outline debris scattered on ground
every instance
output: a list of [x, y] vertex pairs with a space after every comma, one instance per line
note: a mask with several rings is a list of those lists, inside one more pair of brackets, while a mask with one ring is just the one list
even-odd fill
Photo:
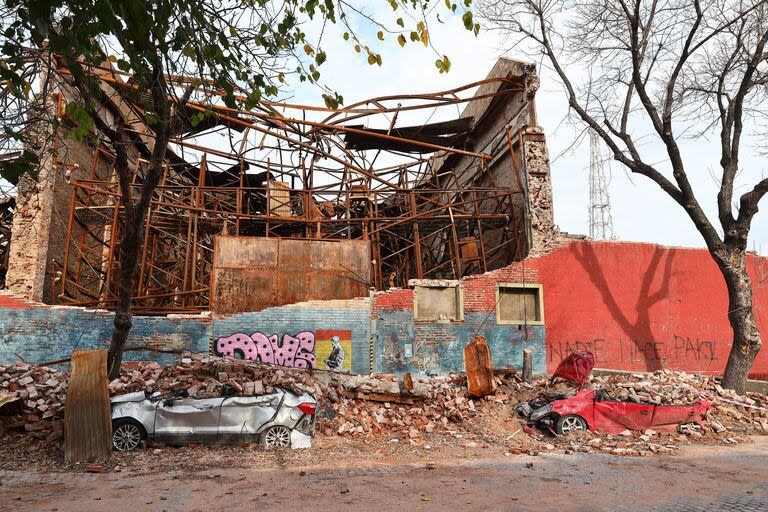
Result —
[[[683, 425], [675, 433], [658, 433], [651, 430], [609, 435], [592, 432], [581, 432], [559, 437], [527, 425], [513, 410], [513, 406], [545, 392], [572, 395], [576, 389], [562, 383], [553, 386], [544, 378], [526, 384], [515, 371], [495, 371], [496, 393], [480, 399], [468, 398], [464, 373], [426, 379], [400, 379], [394, 375], [365, 376], [289, 368], [199, 354], [184, 354], [176, 365], [163, 365], [153, 362], [124, 362], [122, 377], [109, 384], [111, 395], [147, 390], [163, 392], [182, 389], [197, 398], [220, 396], [222, 386], [230, 385], [244, 395], [257, 395], [277, 386], [314, 395], [320, 404], [317, 425], [320, 436], [361, 444], [402, 445], [428, 450], [452, 444], [463, 449], [487, 449], [494, 446], [509, 454], [534, 454], [555, 450], [571, 452], [596, 451], [621, 455], [644, 455], [674, 451], [678, 445], [694, 442], [731, 444], [739, 442], [749, 435], [768, 434], [768, 397], [752, 392], [743, 397], [722, 388], [714, 378], [666, 370], [648, 374], [617, 375], [589, 378], [584, 388], [605, 388], [611, 396], [623, 400], [660, 404], [697, 402], [704, 394], [713, 404], [705, 426]], [[26, 440], [40, 447], [49, 445], [62, 438], [62, 421], [68, 374], [51, 368], [19, 363], [0, 367], [0, 395], [11, 401], [22, 398], [24, 410], [0, 418], [3, 431], [23, 432]]]
[[1, 423], [4, 429], [22, 429], [33, 439], [41, 441], [46, 445], [58, 440], [63, 436], [63, 422], [64, 404], [68, 380], [68, 375], [48, 367], [31, 365], [20, 362], [9, 366], [0, 366], [0, 393], [7, 398], [13, 397], [21, 400], [23, 404], [23, 411], [9, 411], [9, 416], [3, 418]]

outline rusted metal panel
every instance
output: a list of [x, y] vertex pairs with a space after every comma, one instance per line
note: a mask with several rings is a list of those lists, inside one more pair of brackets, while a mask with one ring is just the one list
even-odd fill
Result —
[[261, 242], [257, 244], [252, 243], [253, 238], [232, 236], [217, 236], [216, 240], [217, 244], [216, 250], [217, 266], [221, 268], [275, 268], [277, 264], [278, 252], [278, 238], [260, 238]]
[[278, 275], [275, 269], [243, 268], [224, 268], [215, 270], [215, 285], [214, 294], [212, 298], [213, 310], [218, 313], [230, 313], [259, 310], [268, 307], [279, 305], [277, 299]]
[[77, 350], [73, 352], [71, 361], [72, 371], [66, 397], [64, 434], [65, 432], [65, 461], [70, 462], [91, 462], [109, 459], [111, 452], [111, 416], [106, 366], [107, 362], [107, 352], [103, 350]]
[[310, 300], [346, 299], [368, 295], [370, 268], [369, 242], [361, 240], [326, 241], [253, 237], [236, 237], [222, 236], [217, 239], [214, 263], [211, 303], [213, 311], [220, 313], [230, 313], [261, 310], [267, 307], [289, 304]]

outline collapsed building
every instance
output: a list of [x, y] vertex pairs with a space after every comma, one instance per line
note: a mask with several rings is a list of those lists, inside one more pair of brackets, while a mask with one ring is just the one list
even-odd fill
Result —
[[[554, 225], [551, 180], [545, 135], [537, 125], [535, 97], [539, 83], [534, 66], [501, 58], [486, 79], [447, 91], [375, 98], [337, 109], [263, 101], [249, 112], [192, 104], [172, 140], [161, 183], [153, 198], [143, 231], [144, 248], [133, 293], [134, 325], [129, 342], [148, 349], [204, 351], [286, 365], [347, 371], [440, 374], [463, 369], [463, 347], [476, 335], [487, 337], [496, 367], [520, 367], [523, 349], [533, 349], [535, 372], [550, 370], [572, 349], [592, 349], [600, 366], [636, 370], [671, 368], [717, 373], [723, 369], [729, 347], [725, 287], [706, 251], [588, 240], [558, 232]], [[0, 297], [0, 360], [51, 361], [68, 355], [74, 347], [104, 346], [109, 340], [117, 289], [121, 208], [111, 149], [96, 136], [77, 141], [66, 137], [67, 105], [74, 93], [61, 74], [41, 101], [60, 121], [41, 136], [55, 144], [41, 159], [38, 179], [22, 178], [1, 230], [6, 293]], [[152, 131], [140, 120], [151, 99], [125, 93], [131, 78], [107, 68], [98, 71], [106, 97], [98, 112], [108, 124], [121, 115], [133, 126], [133, 186], [139, 190], [154, 141]], [[749, 266], [755, 277], [768, 273], [766, 258], [752, 257]], [[768, 359], [761, 353], [754, 375], [768, 375]], [[755, 307], [766, 307], [766, 287], [756, 289]], [[155, 352], [138, 350], [130, 357], [163, 358]], [[206, 114], [198, 124], [190, 121], [201, 108]]]

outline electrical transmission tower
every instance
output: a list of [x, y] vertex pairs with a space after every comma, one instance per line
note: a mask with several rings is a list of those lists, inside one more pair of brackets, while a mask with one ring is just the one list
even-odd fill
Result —
[[590, 158], [589, 181], [589, 237], [598, 240], [607, 240], [614, 239], [613, 225], [608, 187], [608, 180], [606, 176], [604, 161], [600, 149], [600, 142], [598, 134], [590, 129]]

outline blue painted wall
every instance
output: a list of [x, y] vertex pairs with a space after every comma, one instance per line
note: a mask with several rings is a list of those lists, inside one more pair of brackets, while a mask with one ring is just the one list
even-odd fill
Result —
[[[356, 308], [340, 305], [333, 308], [307, 308], [290, 306], [271, 308], [262, 311], [217, 317], [156, 317], [134, 316], [128, 345], [147, 345], [158, 348], [208, 353], [214, 339], [240, 332], [250, 335], [257, 331], [281, 336], [286, 333], [293, 335], [302, 331], [315, 331], [319, 329], [350, 330], [352, 335], [351, 369], [353, 373], [369, 374], [370, 368], [370, 312], [366, 301]], [[50, 361], [69, 357], [74, 349], [107, 348], [111, 337], [114, 314], [84, 309], [30, 305], [18, 308], [0, 308], [0, 365], [19, 361], [18, 354], [31, 363]], [[173, 354], [162, 354], [154, 352], [126, 352], [125, 360], [153, 360], [164, 363], [172, 362], [178, 357]]]
[[351, 373], [368, 374], [370, 370], [370, 343], [371, 329], [370, 312], [366, 304], [365, 309], [341, 308], [310, 308], [291, 306], [270, 308], [260, 311], [215, 318], [212, 325], [213, 340], [239, 333], [250, 335], [255, 332], [261, 332], [267, 335], [276, 334], [280, 337], [284, 334], [295, 335], [301, 331], [334, 330], [351, 330], [352, 340]]
[[408, 371], [415, 375], [444, 374], [453, 371], [464, 371], [463, 350], [476, 334], [486, 336], [496, 368], [512, 367], [521, 369], [524, 348], [533, 349], [534, 373], [546, 373], [545, 326], [497, 325], [494, 318], [488, 318], [488, 313], [467, 312], [463, 322], [438, 323], [430, 322], [413, 322], [413, 311], [379, 311], [376, 322], [374, 352], [375, 372], [403, 374]]
[[[114, 315], [110, 313], [76, 308], [43, 307], [7, 308], [0, 309], [0, 363], [19, 362], [18, 353], [31, 363], [50, 361], [69, 357], [73, 349], [107, 348], [111, 337]], [[196, 351], [207, 351], [210, 338], [210, 322], [201, 318], [136, 317], [132, 318], [134, 324], [127, 344], [140, 344], [160, 348]], [[145, 352], [126, 352], [125, 360], [136, 360], [149, 359], [161, 362], [170, 362], [176, 359], [176, 355]]]
[[[333, 307], [304, 307], [290, 306], [271, 308], [262, 311], [218, 317], [135, 317], [129, 343], [207, 353], [214, 340], [237, 333], [295, 334], [302, 331], [331, 330], [350, 330], [352, 335], [351, 369], [353, 373], [366, 374], [370, 371], [370, 339], [374, 334], [374, 371], [380, 373], [411, 373], [415, 375], [439, 374], [464, 370], [463, 349], [476, 332], [478, 326], [485, 322], [480, 334], [486, 336], [492, 352], [495, 367], [522, 367], [522, 349], [531, 348], [534, 353], [534, 373], [545, 373], [545, 326], [496, 325], [494, 317], [487, 319], [487, 313], [466, 312], [464, 322], [442, 323], [414, 322], [412, 311], [379, 311], [372, 325], [367, 303], [353, 307], [341, 305], [336, 300]], [[17, 352], [31, 363], [67, 358], [75, 348], [107, 348], [112, 330], [113, 314], [74, 308], [32, 306], [21, 308], [0, 308], [0, 363], [5, 364], [18, 361]], [[173, 362], [177, 356], [146, 352], [128, 352], [126, 360], [155, 360], [161, 362]], [[410, 358], [406, 352], [409, 344], [411, 352]]]

